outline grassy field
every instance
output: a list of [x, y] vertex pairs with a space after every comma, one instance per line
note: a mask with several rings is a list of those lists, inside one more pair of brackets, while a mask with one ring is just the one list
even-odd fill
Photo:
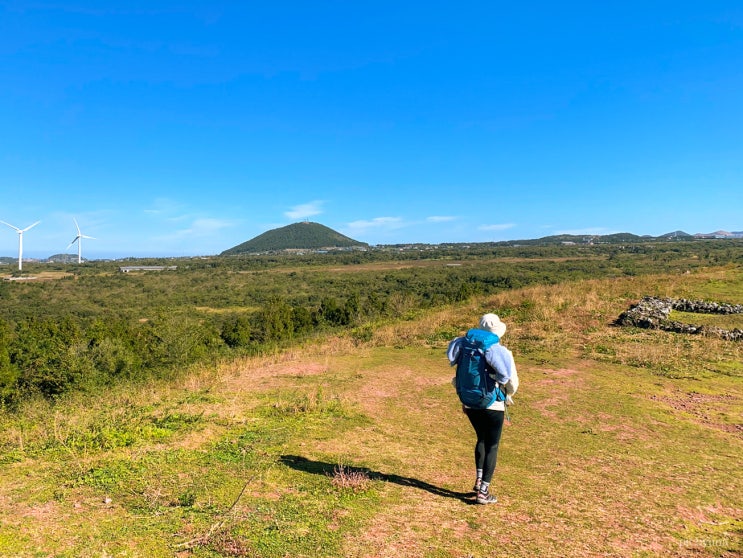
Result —
[[[215, 367], [192, 369], [178, 382], [116, 387], [95, 398], [72, 395], [54, 404], [39, 400], [28, 401], [17, 413], [0, 413], [0, 557], [209, 557], [232, 556], [287, 557], [592, 557], [739, 556], [743, 549], [743, 345], [714, 338], [615, 327], [611, 322], [644, 294], [743, 303], [743, 269], [728, 267], [695, 273], [585, 281], [515, 290], [440, 311], [414, 314], [393, 326], [366, 327], [326, 341], [268, 357], [227, 362]], [[503, 437], [494, 486], [500, 502], [493, 506], [473, 505], [473, 435], [450, 384], [452, 372], [443, 353], [449, 340], [471, 326], [484, 311], [496, 311], [509, 326], [503, 342], [514, 351], [522, 382]]]

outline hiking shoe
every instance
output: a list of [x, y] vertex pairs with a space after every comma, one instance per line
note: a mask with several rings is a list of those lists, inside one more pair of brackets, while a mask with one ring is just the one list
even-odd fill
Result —
[[476, 499], [476, 504], [492, 504], [497, 503], [497, 497], [492, 495], [488, 492], [484, 492], [478, 491]]

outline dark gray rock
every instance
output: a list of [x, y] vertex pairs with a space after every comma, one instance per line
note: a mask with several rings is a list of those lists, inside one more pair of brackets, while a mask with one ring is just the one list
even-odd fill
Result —
[[675, 299], [646, 296], [637, 303], [621, 314], [616, 321], [617, 325], [669, 331], [681, 333], [712, 335], [735, 341], [743, 339], [743, 330], [737, 328], [732, 330], [725, 330], [717, 327], [692, 325], [669, 320], [670, 312], [674, 310], [695, 313], [732, 314], [743, 313], [743, 305], [735, 305], [703, 301], [693, 301], [685, 299]]

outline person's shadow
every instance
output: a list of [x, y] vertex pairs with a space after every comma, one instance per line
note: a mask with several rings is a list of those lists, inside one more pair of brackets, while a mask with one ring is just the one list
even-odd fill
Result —
[[[458, 492], [439, 487], [417, 479], [369, 470], [368, 468], [348, 467], [353, 470], [366, 473], [371, 480], [380, 480], [406, 486], [417, 488], [438, 496], [456, 499], [469, 504], [474, 503], [473, 493]], [[314, 461], [300, 456], [290, 455], [281, 455], [280, 462], [296, 470], [314, 474], [332, 477], [336, 472], [338, 465], [320, 461]]]

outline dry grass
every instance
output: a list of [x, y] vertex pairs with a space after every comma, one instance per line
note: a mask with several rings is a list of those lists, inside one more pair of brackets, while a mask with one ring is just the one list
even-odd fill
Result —
[[362, 492], [368, 490], [371, 484], [371, 480], [367, 471], [360, 469], [340, 464], [333, 469], [332, 477], [332, 485], [337, 488], [354, 492]]
[[63, 279], [70, 277], [74, 277], [74, 274], [62, 271], [43, 271], [30, 275], [26, 275], [18, 277], [11, 274], [0, 274], [0, 279], [12, 281], [22, 281], [26, 280], [37, 281], [47, 281]]

